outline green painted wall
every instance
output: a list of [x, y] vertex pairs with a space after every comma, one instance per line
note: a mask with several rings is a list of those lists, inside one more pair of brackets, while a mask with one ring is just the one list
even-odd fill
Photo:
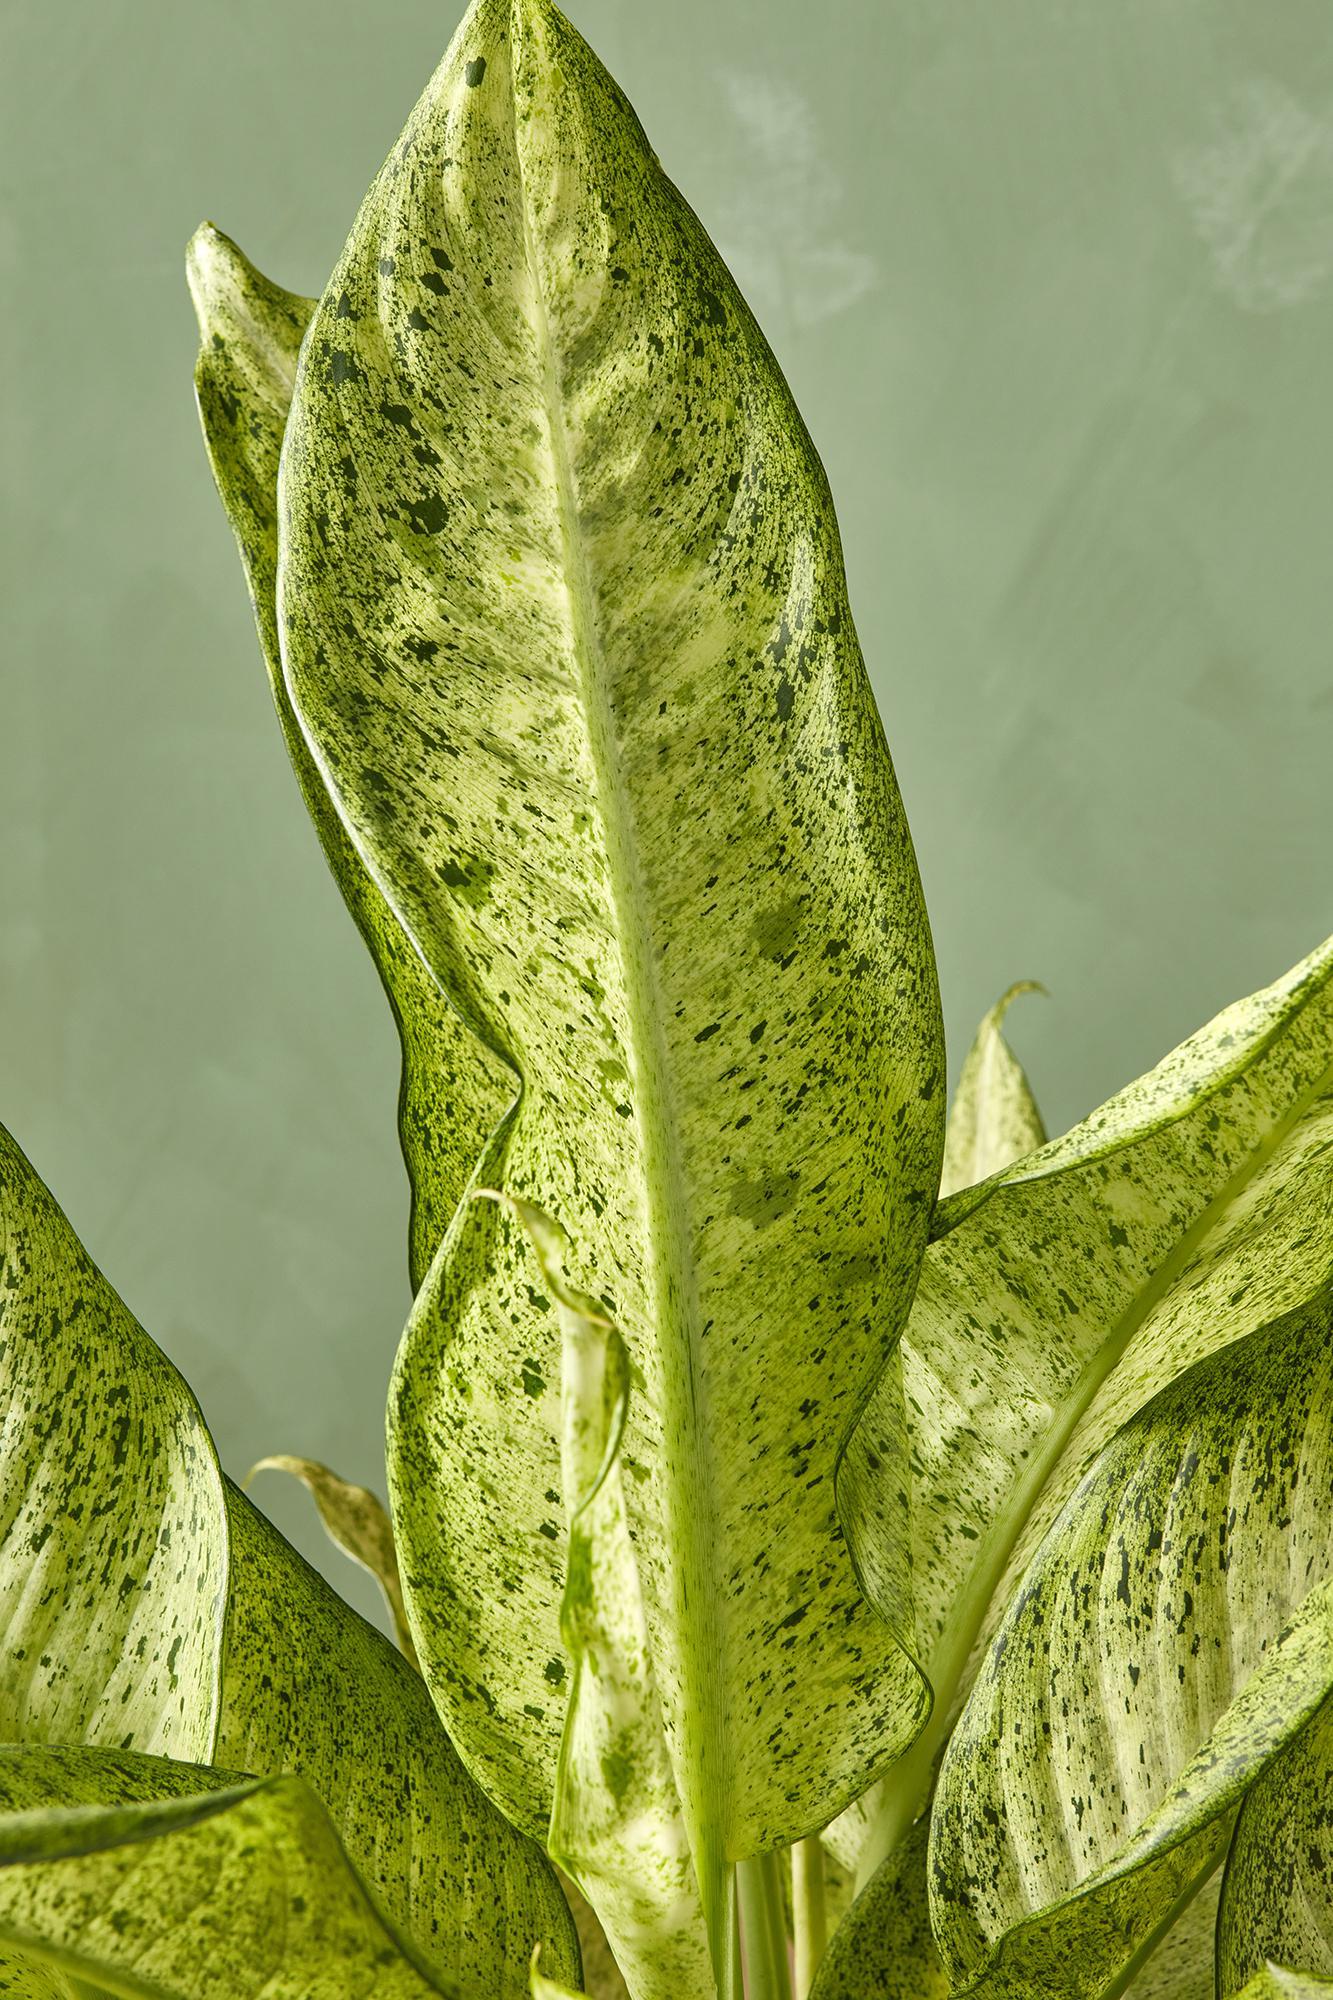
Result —
[[[1333, 28], [1322, 0], [935, 0], [580, 0], [574, 16], [630, 93], [662, 157], [723, 248], [790, 377], [838, 496], [857, 615], [916, 834], [934, 921], [955, 1062], [979, 1012], [1014, 977], [1040, 976], [1053, 998], [1026, 1002], [1013, 1027], [1053, 1124], [1068, 1123], [1236, 994], [1273, 977], [1330, 927], [1333, 714]], [[285, 285], [319, 290], [362, 193], [457, 21], [458, 0], [288, 0], [185, 7], [162, 0], [9, 0], [0, 29], [5, 673], [0, 726], [0, 1108], [105, 1269], [199, 1390], [231, 1470], [272, 1447], [307, 1451], [380, 1484], [380, 1405], [405, 1298], [405, 1193], [393, 1135], [395, 1044], [373, 975], [329, 881], [285, 766], [235, 558], [196, 433], [182, 246], [207, 214]], [[300, 1505], [267, 1485], [256, 1496], [313, 1551]]]

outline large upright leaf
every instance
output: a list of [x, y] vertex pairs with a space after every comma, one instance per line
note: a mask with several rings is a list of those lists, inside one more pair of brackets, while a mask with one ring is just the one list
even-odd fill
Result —
[[54, 1202], [8, 1136], [0, 1133], [0, 1204], [4, 1258], [0, 1289], [0, 1387], [6, 1411], [0, 1490], [8, 1530], [0, 1547], [0, 1593], [7, 1605], [6, 1733], [20, 1743], [159, 1750], [233, 1771], [303, 1776], [318, 1793], [351, 1860], [387, 1917], [411, 1937], [432, 1972], [517, 1999], [526, 1990], [527, 1958], [539, 1938], [559, 1971], [578, 1964], [567, 1912], [543, 1856], [505, 1823], [462, 1770], [419, 1679], [389, 1644], [348, 1608], [222, 1476], [206, 1429], [184, 1384], [87, 1259]]
[[881, 1789], [879, 1812], [861, 1859], [863, 1877], [912, 1823], [969, 1672], [978, 1638], [994, 1628], [1044, 1533], [1084, 1472], [1121, 1423], [1192, 1362], [1310, 1298], [1333, 1273], [1333, 940], [1276, 983], [1230, 1008], [1078, 1127], [980, 1186], [957, 1195], [940, 1210], [901, 1349], [916, 1494], [912, 1521], [919, 1644], [938, 1699], [930, 1726]]
[[1196, 1364], [1143, 1407], [1106, 1446], [1048, 1531], [999, 1630], [943, 1756], [931, 1822], [929, 1860], [932, 1926], [954, 1990], [995, 2000], [1094, 2000], [1135, 1968], [1224, 1856], [1233, 1812], [1249, 1785], [1333, 1691], [1333, 1292]]
[[[833, 1495], [846, 1435], [900, 1329], [938, 1179], [943, 1091], [935, 978], [912, 849], [850, 618], [828, 487], [774, 362], [703, 230], [662, 173], [616, 86], [548, 0], [477, 0], [367, 200], [305, 338], [283, 451], [280, 583], [283, 665], [294, 708], [359, 854], [461, 1016], [513, 1072], [514, 1106], [478, 1174], [541, 1204], [577, 1245], [577, 1277], [623, 1328], [636, 1375], [623, 1453], [628, 1508], [676, 1780], [714, 1919], [725, 1858], [808, 1833], [847, 1800], [919, 1723], [918, 1673], [862, 1599]], [[414, 1636], [436, 1699], [473, 1768], [523, 1825], [547, 1825], [569, 1675], [558, 1626], [566, 1529], [558, 1438], [559, 1328], [507, 1215], [479, 1203], [461, 1209], [417, 1303], [392, 1402], [391, 1485]], [[902, 1598], [902, 1552], [875, 1570]]]
[[365, 1893], [315, 1793], [297, 1778], [249, 1780], [131, 1753], [48, 1748], [0, 1752], [0, 1942], [22, 1952], [22, 1997], [87, 1993], [67, 1980], [105, 1982], [114, 1993], [152, 2000], [460, 2000], [464, 1990], [434, 1974]]
[[1250, 1791], [1240, 1813], [1226, 1869], [1218, 1926], [1218, 2000], [1230, 2000], [1270, 1963], [1296, 1969], [1333, 1987], [1333, 1704], [1328, 1702]]
[[198, 406], [215, 479], [242, 555], [271, 686], [289, 756], [332, 872], [378, 969], [400, 1031], [403, 1064], [398, 1123], [412, 1190], [410, 1265], [414, 1291], [427, 1270], [481, 1147], [509, 1097], [492, 1064], [444, 998], [350, 843], [296, 719], [282, 678], [276, 613], [278, 470], [301, 342], [316, 304], [265, 279], [225, 235], [205, 223], [190, 241], [186, 267], [203, 341], [194, 374]]

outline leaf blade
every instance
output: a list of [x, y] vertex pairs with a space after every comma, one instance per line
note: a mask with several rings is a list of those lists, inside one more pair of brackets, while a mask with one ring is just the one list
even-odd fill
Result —
[[1025, 1073], [1002, 1033], [1004, 1020], [1014, 1000], [1028, 993], [1045, 993], [1036, 981], [1022, 981], [1011, 986], [982, 1019], [963, 1064], [946, 1126], [941, 1186], [942, 1199], [981, 1182], [1046, 1144], [1047, 1134]]
[[152, 2000], [210, 2000], [221, 1994], [290, 2000], [381, 1995], [387, 2000], [459, 2000], [463, 1989], [434, 1977], [368, 1897], [314, 1792], [298, 1779], [252, 1780], [130, 1753], [49, 1748], [0, 1752], [0, 1936], [50, 1968]]
[[12, 1530], [0, 1543], [0, 1593], [28, 1617], [25, 1628], [10, 1620], [10, 1644], [24, 1652], [40, 1646], [44, 1680], [6, 1675], [7, 1730], [26, 1746], [61, 1740], [107, 1751], [168, 1744], [189, 1762], [305, 1779], [319, 1795], [342, 1842], [383, 1908], [445, 1980], [477, 1981], [513, 2000], [525, 1992], [532, 1943], [542, 1937], [554, 1971], [573, 1973], [579, 1958], [567, 1909], [541, 1851], [510, 1829], [462, 1769], [419, 1678], [385, 1639], [357, 1617], [220, 1473], [210, 1439], [188, 1389], [84, 1254], [64, 1217], [11, 1140], [0, 1131], [0, 1204], [5, 1270], [0, 1292], [0, 1381], [8, 1413], [0, 1495]]
[[1096, 1995], [1130, 1968], [1217, 1866], [1243, 1792], [1333, 1688], [1333, 1557], [1330, 1553], [1328, 1473], [1333, 1467], [1333, 1306], [1328, 1295], [1198, 1363], [1145, 1406], [1106, 1447], [1044, 1539], [976, 1680], [942, 1761], [930, 1838], [931, 1916], [941, 1955], [957, 1988], [990, 1996], [1026, 1994], [1037, 1981], [1054, 1995]]
[[[555, 1213], [608, 1293], [644, 1383], [631, 1412], [629, 1500], [677, 1774], [699, 1865], [811, 1831], [920, 1721], [920, 1676], [864, 1608], [833, 1500], [847, 1428], [894, 1341], [939, 1173], [939, 1018], [923, 908], [897, 791], [854, 643], [824, 478], [766, 349], [703, 233], [658, 170], [621, 96], [553, 7], [479, 0], [364, 208], [304, 346], [283, 454], [280, 603], [286, 684], [359, 851], [463, 1017], [524, 1084], [479, 1173]], [[391, 1417], [392, 1497], [417, 1641], [436, 1700], [485, 1785], [529, 1829], [546, 1825], [562, 1725], [555, 1315], [533, 1299], [509, 1225], [463, 1209], [418, 1300], [399, 1365]], [[845, 1689], [818, 1748], [798, 1726], [774, 1736], [766, 1708], [836, 1679], [828, 1636], [844, 1619], [885, 1670]], [[775, 1303], [801, 1291], [810, 1235], [836, 1216], [838, 1241], [808, 1320]], [[784, 898], [756, 909], [756, 886], [781, 874]], [[800, 1110], [800, 1171], [784, 1128]]]
[[296, 778], [330, 868], [380, 975], [403, 1046], [398, 1128], [410, 1182], [409, 1265], [414, 1291], [423, 1279], [482, 1146], [510, 1095], [501, 1076], [440, 994], [350, 841], [304, 737], [282, 677], [277, 611], [279, 464], [299, 352], [317, 301], [287, 292], [263, 276], [230, 239], [207, 223], [194, 234], [187, 255], [187, 274], [203, 341], [195, 370], [196, 397], [211, 468], [241, 554], [278, 718]]

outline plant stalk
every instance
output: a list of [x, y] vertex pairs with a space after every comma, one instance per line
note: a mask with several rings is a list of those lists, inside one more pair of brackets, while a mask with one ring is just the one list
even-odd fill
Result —
[[769, 1853], [736, 1864], [736, 1879], [740, 1913], [740, 1927], [744, 1950], [746, 2000], [793, 2000], [782, 1895], [779, 1856]]
[[795, 1843], [791, 1850], [791, 1881], [794, 1924], [794, 2000], [806, 2000], [827, 1943], [824, 1861], [821, 1839], [816, 1835]]

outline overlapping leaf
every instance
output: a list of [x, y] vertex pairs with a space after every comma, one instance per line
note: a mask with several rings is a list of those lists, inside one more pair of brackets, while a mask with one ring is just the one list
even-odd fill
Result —
[[932, 1926], [955, 1991], [996, 1999], [1092, 2000], [1135, 1969], [1224, 1856], [1232, 1816], [1246, 1789], [1333, 1691], [1333, 1294], [1327, 1294], [1198, 1363], [1144, 1406], [1105, 1447], [1045, 1537], [1001, 1625], [943, 1757], [931, 1823], [929, 1861]]
[[929, 1819], [923, 1815], [880, 1868], [838, 1926], [817, 1975], [809, 2000], [948, 2000], [950, 1986], [935, 1945], [930, 1922], [926, 1865]]
[[[538, 1202], [565, 1226], [628, 1344], [635, 1381], [621, 1463], [671, 1761], [715, 1933], [726, 1857], [802, 1835], [827, 1818], [918, 1725], [924, 1691], [910, 1659], [903, 1551], [877, 1556], [876, 1588], [899, 1614], [896, 1640], [863, 1603], [833, 1492], [847, 1432], [898, 1334], [939, 1175], [941, 1051], [933, 966], [909, 836], [851, 624], [827, 484], [776, 367], [710, 243], [655, 161], [623, 97], [547, 0], [478, 0], [364, 206], [302, 347], [283, 451], [279, 606], [284, 674], [296, 715], [366, 869], [462, 1019], [513, 1075], [514, 1105], [477, 1175]], [[391, 1428], [393, 1506], [415, 1639], [436, 1698], [473, 1767], [521, 1824], [546, 1830], [570, 1671], [558, 1627], [567, 1522], [559, 1455], [559, 1326], [507, 1214], [474, 1203], [460, 1209], [421, 1294], [397, 1369]]]
[[115, 1993], [153, 2000], [461, 2000], [464, 1991], [432, 1971], [367, 1896], [314, 1791], [299, 1779], [228, 1779], [224, 1774], [126, 1752], [46, 1748], [0, 1751], [0, 1941], [21, 1953], [11, 1991], [43, 1997], [86, 1991], [66, 1982], [103, 1981]]
[[710, 1990], [710, 1958], [701, 1897], [672, 1776], [635, 1555], [628, 1529], [621, 1458], [629, 1401], [629, 1362], [621, 1335], [595, 1301], [570, 1289], [563, 1275], [564, 1248], [549, 1218], [529, 1204], [511, 1201], [511, 1210], [532, 1243], [544, 1286], [556, 1302], [562, 1332], [563, 1482], [571, 1511], [568, 1569], [560, 1623], [573, 1675], [547, 1846], [590, 1901], [613, 1946], [618, 1967], [635, 2000], [673, 2000]]
[[1218, 1926], [1218, 2000], [1230, 2000], [1271, 1965], [1297, 1969], [1313, 1984], [1333, 1988], [1333, 1704], [1327, 1704], [1250, 1790], [1239, 1817], [1226, 1870]]
[[195, 377], [197, 400], [214, 476], [242, 555], [278, 716], [294, 771], [332, 872], [380, 974], [399, 1029], [403, 1060], [399, 1126], [412, 1192], [410, 1263], [414, 1291], [421, 1282], [487, 1136], [513, 1092], [441, 994], [349, 840], [297, 721], [282, 678], [276, 608], [279, 461], [301, 342], [317, 302], [285, 291], [263, 276], [225, 235], [205, 223], [189, 245], [187, 269], [202, 339]]
[[[862, 1858], [863, 1876], [895, 1844], [919, 1809], [979, 1636], [994, 1627], [1044, 1533], [1089, 1464], [1120, 1424], [1192, 1362], [1310, 1298], [1333, 1274], [1333, 944], [1326, 944], [1272, 986], [1233, 1006], [1073, 1131], [942, 1206], [901, 1350], [914, 1472], [914, 1570], [919, 1643], [938, 1698], [931, 1725], [887, 1783]], [[873, 1528], [873, 1487], [862, 1501]]]
[[232, 1771], [302, 1776], [318, 1794], [347, 1855], [386, 1918], [409, 1936], [433, 1975], [512, 1995], [523, 1993], [532, 1943], [545, 1937], [551, 1965], [567, 1973], [578, 1963], [567, 1913], [544, 1858], [508, 1827], [463, 1772], [418, 1678], [391, 1646], [346, 1607], [219, 1472], [211, 1441], [186, 1387], [88, 1261], [55, 1204], [7, 1135], [0, 1135], [0, 1334], [6, 1419], [0, 1481], [7, 1529], [0, 1547], [0, 1593], [6, 1608], [6, 1735], [25, 1745], [76, 1745], [101, 1751], [151, 1749]]

